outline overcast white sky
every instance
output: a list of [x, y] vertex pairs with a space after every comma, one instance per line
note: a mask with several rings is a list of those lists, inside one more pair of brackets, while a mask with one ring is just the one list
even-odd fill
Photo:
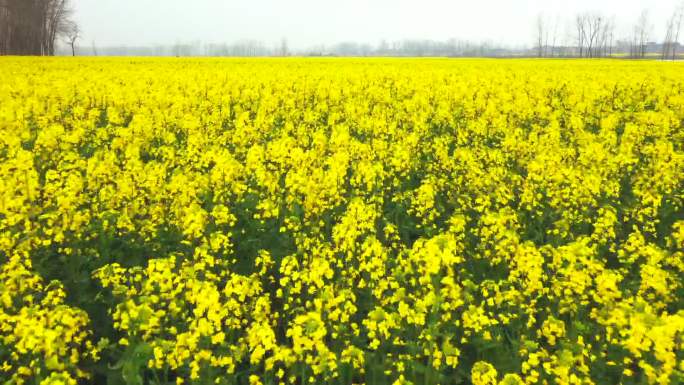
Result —
[[[409, 38], [443, 40], [454, 38], [511, 45], [531, 45], [534, 38], [534, 20], [541, 12], [552, 21], [559, 17], [565, 24], [576, 12], [593, 11], [617, 18], [619, 36], [624, 36], [644, 9], [648, 9], [653, 25], [653, 37], [660, 40], [664, 34], [664, 21], [681, 0], [423, 0], [419, 1], [399, 0], [73, 0], [78, 20], [84, 32], [83, 42], [95, 41], [98, 46], [119, 45], [146, 45], [198, 41], [209, 43], [231, 42], [243, 39], [255, 39], [274, 46], [281, 38], [287, 38], [291, 47], [302, 48], [323, 44], [327, 45], [347, 41], [365, 42], [375, 44], [384, 39], [391, 41]], [[564, 24], [560, 31], [565, 35], [566, 29]]]

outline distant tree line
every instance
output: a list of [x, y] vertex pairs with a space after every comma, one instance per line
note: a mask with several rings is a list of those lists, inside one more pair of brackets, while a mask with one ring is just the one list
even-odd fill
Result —
[[71, 46], [75, 49], [75, 42], [79, 34], [78, 27], [71, 18], [72, 12], [69, 0], [0, 0], [0, 55], [54, 55], [58, 38], [66, 38], [72, 42]]
[[[422, 40], [381, 41], [376, 45], [354, 42], [345, 42], [325, 46], [321, 45], [304, 49], [290, 49], [286, 38], [271, 46], [256, 40], [241, 40], [233, 43], [203, 44], [199, 41], [142, 47], [119, 46], [97, 48], [93, 40], [92, 48], [81, 48], [80, 53], [88, 55], [145, 56], [239, 56], [243, 57], [300, 55], [305, 56], [403, 56], [420, 57], [429, 56], [452, 57], [570, 57], [592, 58], [621, 56], [629, 58], [660, 57], [664, 60], [678, 58], [682, 26], [684, 21], [684, 0], [675, 10], [664, 24], [665, 37], [661, 44], [651, 41], [654, 26], [647, 11], [643, 12], [633, 24], [628, 34], [617, 37], [617, 24], [614, 17], [607, 17], [597, 12], [585, 12], [563, 21], [558, 17], [549, 17], [541, 14], [536, 18], [534, 28], [535, 41], [532, 47], [511, 47], [489, 41], [476, 42], [454, 39], [444, 41]], [[0, 0], [0, 55], [44, 55], [65, 54], [76, 55], [77, 42], [81, 36], [81, 30], [73, 20], [70, 0]], [[59, 49], [56, 44], [60, 40], [64, 43]]]
[[684, 20], [684, 2], [672, 15], [668, 20], [666, 26], [666, 34], [662, 49], [662, 59], [664, 60], [670, 58], [675, 60], [679, 46], [680, 34]]
[[643, 11], [630, 29], [630, 33], [620, 39], [616, 39], [616, 22], [614, 17], [607, 17], [597, 12], [586, 12], [575, 15], [570, 25], [566, 24], [566, 31], [570, 31], [564, 40], [565, 44], [558, 45], [558, 32], [561, 27], [558, 17], [553, 21], [541, 14], [537, 18], [534, 25], [535, 35], [535, 56], [543, 57], [569, 56], [590, 58], [620, 56], [632, 58], [640, 58], [651, 57], [660, 55], [663, 60], [677, 58], [677, 52], [680, 46], [679, 40], [684, 16], [684, 0], [666, 21], [665, 38], [661, 44], [651, 41], [653, 31], [655, 27], [651, 21], [647, 10]]
[[290, 49], [287, 40], [283, 38], [281, 42], [270, 46], [257, 40], [241, 40], [233, 43], [203, 44], [199, 41], [147, 47], [107, 47], [96, 49], [94, 42], [90, 53], [86, 49], [85, 54], [97, 55], [98, 51], [105, 55], [128, 56], [189, 56], [234, 57], [283, 56], [295, 55], [302, 56], [317, 56], [436, 57], [569, 57], [590, 58], [615, 57], [636, 59], [648, 57], [674, 60], [681, 57], [680, 41], [682, 27], [684, 23], [684, 1], [675, 9], [665, 24], [665, 38], [660, 42], [651, 41], [655, 25], [651, 22], [648, 11], [643, 11], [628, 30], [618, 37], [616, 17], [607, 17], [597, 12], [583, 12], [563, 21], [559, 16], [553, 18], [540, 14], [535, 20], [534, 31], [535, 41], [532, 47], [513, 47], [488, 41], [474, 42], [465, 40], [451, 39], [445, 41], [419, 40], [381, 41], [376, 45], [351, 41], [328, 45], [319, 45], [303, 49]]
[[[327, 56], [358, 56], [439, 57], [462, 57], [485, 56], [496, 57], [519, 56], [528, 56], [529, 50], [523, 47], [519, 48], [513, 48], [487, 41], [479, 42], [452, 39], [445, 41], [421, 40], [382, 41], [376, 45], [350, 41], [327, 45], [318, 45], [306, 48], [290, 48], [287, 40], [283, 39], [280, 43], [270, 45], [257, 40], [241, 40], [231, 43], [203, 43], [198, 41], [180, 42], [168, 45], [134, 46], [119, 46], [97, 47], [93, 43], [92, 47], [84, 47], [80, 49], [80, 54], [91, 55], [122, 56], [177, 56], [181, 57], [194, 56], [219, 57], [263, 57], [310, 56], [314, 57]], [[57, 54], [71, 54], [70, 48], [63, 49]]]
[[[491, 57], [495, 58], [518, 57], [540, 57], [538, 47], [513, 47], [488, 41], [478, 42], [452, 39], [445, 41], [423, 40], [382, 41], [376, 44], [362, 43], [351, 41], [328, 45], [318, 45], [305, 48], [288, 48], [278, 44], [271, 45], [257, 40], [242, 40], [231, 43], [205, 43], [194, 41], [165, 45], [135, 46], [100, 46], [82, 47], [78, 50], [80, 55], [127, 56], [165, 56], [188, 57], [273, 57], [296, 56], [323, 57]], [[615, 39], [611, 44], [593, 43], [590, 52], [586, 45], [582, 50], [581, 57], [611, 57], [632, 58], [635, 45], [629, 38]], [[571, 58], [580, 57], [580, 50], [577, 45], [560, 42], [554, 45], [550, 43], [542, 48], [542, 57]], [[644, 56], [657, 57], [665, 50], [665, 44], [649, 41], [639, 47]], [[674, 53], [680, 58], [684, 49], [680, 49], [681, 44], [672, 42], [669, 46], [668, 60]], [[71, 47], [66, 46], [56, 52], [61, 55], [72, 55]]]

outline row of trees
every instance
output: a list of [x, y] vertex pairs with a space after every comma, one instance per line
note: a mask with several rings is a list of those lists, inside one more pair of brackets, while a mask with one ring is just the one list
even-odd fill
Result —
[[[643, 58], [649, 53], [650, 39], [654, 26], [650, 20], [648, 11], [644, 10], [634, 24], [628, 37], [621, 40], [616, 40], [615, 32], [616, 28], [615, 18], [608, 18], [597, 12], [588, 12], [577, 14], [572, 21], [572, 30], [574, 30], [574, 40], [571, 45], [573, 56], [593, 58], [598, 57], [612, 56], [616, 49], [622, 54], [627, 54], [632, 58]], [[558, 45], [560, 24], [558, 18], [553, 23], [545, 16], [540, 14], [535, 21], [535, 50], [538, 57], [560, 56], [562, 52], [568, 54], [568, 45]], [[684, 19], [684, 1], [680, 6], [676, 8], [666, 23], [666, 35], [661, 48], [662, 59], [676, 59], [679, 44], [680, 33]]]
[[679, 43], [680, 34], [683, 22], [684, 22], [684, 2], [673, 14], [667, 22], [666, 29], [666, 34], [663, 46], [662, 57], [663, 61], [669, 58], [675, 60]]
[[[118, 46], [96, 47], [93, 41], [92, 47], [84, 46], [79, 49], [80, 54], [86, 55], [125, 56], [172, 56], [185, 57], [190, 56], [227, 57], [302, 56], [350, 56], [361, 57], [366, 56], [421, 57], [518, 57], [529, 56], [529, 50], [525, 48], [512, 48], [489, 41], [477, 42], [453, 39], [444, 41], [426, 40], [410, 40], [388, 41], [384, 40], [375, 45], [350, 41], [327, 45], [317, 45], [306, 48], [290, 48], [286, 39], [274, 44], [270, 44], [251, 39], [244, 39], [229, 43], [205, 43], [197, 41], [178, 42], [172, 45], [130, 46]], [[58, 54], [72, 54], [70, 49], [60, 50]]]
[[75, 44], [80, 32], [78, 25], [72, 19], [72, 10], [69, 0], [0, 0], [0, 55], [55, 55], [56, 43], [59, 38], [65, 38], [72, 48], [72, 53], [75, 54]]
[[559, 22], [557, 18], [552, 24], [541, 13], [537, 18], [535, 24], [536, 39], [535, 46], [535, 50], [538, 57], [570, 56], [589, 57], [599, 57], [612, 55], [614, 45], [616, 24], [614, 18], [608, 19], [597, 13], [583, 13], [575, 16], [574, 20], [574, 24], [576, 31], [576, 40], [572, 52], [569, 52], [568, 45], [559, 45]]
[[615, 29], [615, 23], [614, 19], [608, 19], [596, 14], [586, 13], [576, 16], [575, 21], [577, 32], [579, 55], [581, 57], [598, 57], [612, 55], [612, 51]]

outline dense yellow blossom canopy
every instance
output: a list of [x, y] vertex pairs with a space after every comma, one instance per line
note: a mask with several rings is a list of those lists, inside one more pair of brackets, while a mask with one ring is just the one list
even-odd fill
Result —
[[0, 58], [0, 383], [9, 385], [50, 384], [462, 384], [485, 385], [542, 384], [684, 384], [684, 67], [678, 62], [401, 59], [248, 59]]

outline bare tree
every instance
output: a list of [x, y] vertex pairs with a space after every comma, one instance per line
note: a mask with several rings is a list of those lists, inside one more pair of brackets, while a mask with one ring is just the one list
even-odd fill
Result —
[[632, 30], [632, 36], [630, 39], [630, 56], [631, 58], [635, 58], [639, 57], [639, 30], [637, 26], [634, 26]]
[[66, 25], [70, 22], [70, 17], [72, 12], [67, 0], [46, 0], [45, 16], [46, 20], [45, 26], [46, 30], [43, 39], [44, 54], [49, 55], [54, 55], [55, 49], [55, 42], [58, 36], [66, 29]]
[[549, 51], [549, 46], [550, 30], [549, 26], [546, 22], [545, 24], [544, 39], [544, 57], [548, 57], [549, 56], [548, 49]]
[[616, 26], [615, 17], [613, 16], [610, 20], [608, 26], [608, 39], [609, 43], [608, 48], [608, 54], [611, 58], [613, 55], [613, 47], [614, 43], [615, 31]]
[[180, 57], [182, 52], [182, 45], [179, 39], [177, 39], [172, 49], [172, 55], [176, 57]]
[[557, 41], [558, 37], [559, 18], [560, 17], [556, 16], [553, 29], [553, 36], [551, 48], [551, 56], [554, 57], [555, 55]]
[[587, 54], [591, 57], [595, 56], [596, 54], [595, 50], [598, 45], [598, 39], [599, 39], [602, 26], [603, 18], [600, 14], [587, 14], [585, 18], [586, 27], [585, 28], [586, 34], [585, 38], [587, 42]]
[[586, 20], [586, 15], [582, 14], [578, 14], [575, 18], [575, 22], [577, 37], [577, 44], [579, 51], [579, 56], [580, 58], [584, 56], [583, 53], [584, 44], [586, 39], [586, 32], [585, 28]]
[[575, 20], [577, 35], [577, 42], [579, 50], [579, 56], [582, 57], [584, 56], [591, 57], [597, 56], [598, 52], [601, 48], [601, 41], [604, 19], [601, 14], [595, 13], [585, 13], [583, 14], [576, 15]]
[[635, 36], [634, 36], [636, 45], [635, 49], [634, 56], [644, 58], [646, 54], [646, 45], [649, 38], [652, 27], [650, 23], [649, 15], [648, 10], [644, 10], [639, 17], [635, 26], [634, 32]]
[[75, 22], [71, 21], [64, 28], [63, 33], [65, 37], [65, 41], [70, 47], [72, 52], [72, 56], [76, 56], [75, 46], [76, 42], [81, 36], [81, 31], [79, 26]]
[[609, 50], [612, 54], [612, 42], [614, 31], [615, 25], [614, 18], [609, 19], [605, 19], [601, 26], [597, 37], [596, 50], [596, 56], [604, 57], [609, 55]]
[[537, 16], [535, 25], [536, 35], [536, 42], [538, 57], [544, 57], [544, 52], [545, 32], [546, 28], [543, 16], [541, 13]]
[[680, 33], [683, 21], [684, 21], [684, 0], [679, 7], [677, 11], [675, 11], [675, 16], [673, 16], [673, 23], [672, 60], [674, 61], [676, 58], [677, 50], [679, 43]]
[[663, 45], [661, 60], [665, 60], [669, 58], [673, 48], [674, 44], [673, 40], [674, 38], [675, 30], [674, 32], [677, 15], [676, 13], [670, 17], [667, 21], [666, 28], [666, 33]]
[[280, 56], [284, 56], [283, 57], [290, 55], [289, 54], [288, 42], [286, 38], [282, 38], [281, 40], [280, 49]]

